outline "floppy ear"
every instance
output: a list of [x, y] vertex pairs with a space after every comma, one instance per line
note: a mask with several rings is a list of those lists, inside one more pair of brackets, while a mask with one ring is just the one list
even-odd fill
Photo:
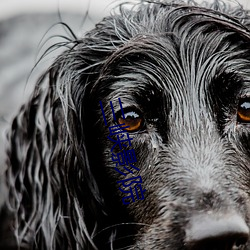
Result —
[[[104, 28], [105, 24], [88, 35], [84, 39], [75, 41], [72, 46], [59, 57], [38, 82], [31, 98], [22, 108], [14, 120], [9, 135], [10, 146], [8, 152], [8, 168], [6, 172], [7, 185], [9, 189], [9, 199], [7, 203], [8, 208], [13, 216], [14, 226], [13, 232], [15, 235], [18, 246], [25, 248], [50, 249], [95, 249], [91, 236], [96, 226], [96, 221], [103, 213], [103, 199], [99, 191], [98, 185], [93, 175], [91, 164], [89, 160], [86, 139], [86, 133], [90, 133], [86, 124], [86, 104], [91, 91], [91, 86], [96, 80], [106, 59], [115, 49], [115, 44], [107, 41], [108, 36], [110, 40], [110, 32], [108, 27]], [[91, 38], [92, 33], [96, 33], [95, 38]]]

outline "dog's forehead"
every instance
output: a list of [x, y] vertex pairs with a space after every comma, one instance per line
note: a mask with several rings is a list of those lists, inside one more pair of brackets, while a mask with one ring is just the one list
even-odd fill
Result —
[[207, 91], [212, 83], [216, 83], [220, 84], [216, 79], [222, 75], [231, 79], [234, 76], [239, 76], [244, 82], [249, 82], [250, 62], [245, 56], [246, 50], [238, 48], [233, 44], [229, 45], [228, 41], [218, 37], [218, 41], [214, 38], [214, 34], [208, 35], [205, 39], [205, 35], [201, 34], [195, 36], [192, 34], [185, 39], [171, 36], [159, 39], [153, 38], [145, 35], [140, 41], [133, 41], [121, 50], [114, 56], [120, 59], [115, 61], [116, 65], [108, 65], [107, 67], [112, 69], [111, 73], [116, 72], [120, 72], [116, 75], [116, 79], [111, 87], [112, 91], [118, 89], [121, 94], [124, 89], [125, 93], [129, 89], [135, 89], [139, 92], [145, 90], [145, 85], [150, 89], [158, 89], [160, 92], [165, 91], [169, 93], [176, 91], [184, 93], [193, 93], [198, 91], [201, 93]]
[[[144, 28], [140, 27], [140, 19], [138, 23], [137, 31], [110, 56], [105, 65], [106, 69], [113, 68], [112, 73], [121, 72], [115, 84], [119, 85], [119, 90], [122, 91], [123, 85], [125, 91], [129, 88], [133, 88], [133, 82], [135, 82], [138, 89], [143, 89], [146, 83], [150, 86], [156, 87], [161, 91], [166, 91], [170, 93], [176, 90], [183, 93], [194, 92], [204, 93], [209, 87], [214, 81], [219, 75], [238, 75], [243, 78], [243, 82], [249, 82], [248, 78], [250, 61], [248, 56], [249, 52], [249, 35], [246, 31], [246, 28], [242, 26], [235, 20], [227, 19], [221, 13], [221, 17], [217, 14], [213, 16], [209, 11], [199, 13], [197, 9], [189, 9], [189, 11], [182, 13], [173, 13], [175, 20], [168, 12], [161, 13], [162, 17], [158, 17], [154, 24], [157, 28], [153, 29], [152, 26], [147, 33]], [[129, 84], [128, 83], [132, 81], [124, 81], [125, 78], [133, 81]], [[127, 83], [122, 84], [120, 79]], [[168, 21], [172, 18], [172, 22]]]

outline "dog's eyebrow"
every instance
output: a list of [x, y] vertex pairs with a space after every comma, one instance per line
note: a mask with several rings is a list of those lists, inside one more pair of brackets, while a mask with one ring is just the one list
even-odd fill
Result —
[[219, 74], [215, 75], [211, 81], [211, 87], [214, 88], [215, 88], [223, 92], [234, 92], [235, 94], [236, 90], [237, 90], [241, 89], [243, 85], [243, 81], [241, 77], [237, 74], [234, 72], [222, 72]]

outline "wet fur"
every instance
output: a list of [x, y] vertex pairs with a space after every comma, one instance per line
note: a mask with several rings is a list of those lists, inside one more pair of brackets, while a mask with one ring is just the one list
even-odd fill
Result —
[[[239, 212], [250, 226], [249, 187], [250, 126], [236, 123], [236, 114], [239, 97], [250, 92], [250, 48], [249, 15], [240, 6], [233, 8], [217, 1], [198, 8], [191, 0], [188, 4], [180, 1], [170, 4], [144, 2], [128, 10], [123, 6], [115, 13], [101, 22], [91, 31], [82, 38], [77, 38], [69, 43], [70, 47], [59, 57], [38, 82], [32, 97], [22, 108], [14, 120], [9, 134], [8, 167], [6, 177], [9, 193], [5, 208], [11, 219], [12, 227], [8, 230], [8, 237], [1, 244], [17, 245], [24, 249], [162, 249], [185, 249], [185, 229], [192, 215], [204, 211]], [[133, 135], [132, 146], [135, 150], [144, 188], [146, 188], [145, 199], [126, 206], [122, 204], [122, 197], [117, 181], [123, 178], [114, 169], [110, 151], [112, 144], [107, 138], [108, 130], [103, 121], [99, 101], [103, 103], [109, 126], [114, 124], [108, 101], [113, 100], [115, 111], [119, 112], [118, 98], [122, 99], [123, 107], [140, 111], [145, 119], [147, 128]]]

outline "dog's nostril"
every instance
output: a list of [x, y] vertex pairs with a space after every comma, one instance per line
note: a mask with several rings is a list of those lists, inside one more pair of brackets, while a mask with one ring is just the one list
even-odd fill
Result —
[[229, 233], [228, 235], [222, 235], [217, 237], [202, 239], [197, 241], [193, 241], [188, 243], [187, 244], [189, 250], [243, 250], [248, 240], [248, 235], [238, 234], [233, 235]]
[[248, 241], [249, 237], [249, 230], [244, 220], [240, 216], [233, 214], [235, 215], [219, 215], [201, 215], [192, 217], [189, 225], [186, 231], [186, 244], [189, 250], [241, 250], [245, 249], [245, 246]]
[[234, 248], [232, 249], [241, 249], [239, 248], [244, 247], [248, 240], [248, 236], [250, 235], [240, 235], [242, 236], [238, 235], [240, 236], [236, 239], [234, 244], [233, 245]]

